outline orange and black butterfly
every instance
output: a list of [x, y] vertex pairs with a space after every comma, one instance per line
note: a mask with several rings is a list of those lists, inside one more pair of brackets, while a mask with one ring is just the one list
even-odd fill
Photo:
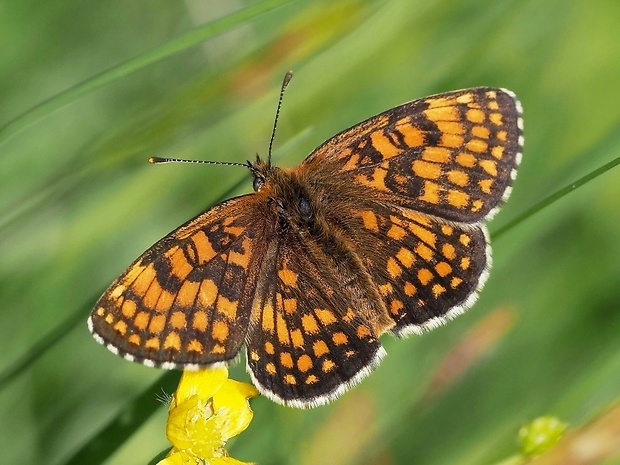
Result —
[[523, 147], [521, 106], [513, 93], [505, 89], [482, 87], [444, 93], [400, 105], [354, 126], [327, 140], [294, 169], [279, 168], [259, 158], [247, 165], [253, 177], [254, 192], [222, 202], [179, 227], [150, 248], [113, 282], [97, 303], [88, 323], [94, 337], [111, 351], [131, 361], [162, 368], [193, 369], [229, 362], [245, 349], [248, 372], [259, 390], [272, 400], [292, 407], [313, 407], [332, 401], [371, 372], [385, 354], [378, 337], [387, 332], [399, 336], [431, 330], [471, 308], [490, 272], [491, 250], [485, 225], [509, 195]]

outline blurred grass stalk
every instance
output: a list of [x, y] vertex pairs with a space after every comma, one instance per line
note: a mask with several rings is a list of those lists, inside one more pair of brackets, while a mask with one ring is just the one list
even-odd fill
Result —
[[[617, 326], [617, 183], [599, 177], [617, 164], [620, 129], [608, 97], [617, 86], [616, 62], [607, 56], [618, 47], [610, 28], [591, 24], [589, 17], [614, 18], [615, 2], [417, 2], [347, 1], [337, 16], [329, 2], [296, 1], [297, 11], [277, 19], [282, 31], [276, 42], [241, 59], [224, 57], [217, 67], [220, 77], [200, 76], [180, 90], [170, 86], [165, 107], [148, 95], [149, 110], [131, 108], [127, 119], [112, 120], [107, 127], [77, 126], [94, 139], [56, 171], [69, 172], [75, 159], [97, 171], [92, 177], [67, 181], [9, 228], [5, 238], [17, 248], [36, 247], [35, 260], [22, 260], [3, 277], [5, 328], [22, 335], [28, 346], [11, 343], [6, 353], [26, 354], [0, 380], [7, 419], [3, 444], [18, 444], [21, 461], [28, 462], [27, 453], [48, 463], [122, 463], [156, 441], [163, 425], [149, 426], [146, 421], [160, 408], [154, 397], [163, 384], [171, 393], [179, 373], [165, 373], [153, 383], [139, 367], [129, 367], [84, 344], [87, 337], [83, 323], [88, 309], [83, 300], [102, 286], [100, 272], [120, 266], [121, 244], [152, 233], [167, 208], [184, 208], [200, 192], [205, 203], [213, 202], [237, 178], [206, 175], [152, 174], [137, 168], [139, 156], [166, 130], [164, 149], [200, 152], [213, 147], [239, 154], [253, 143], [259, 119], [271, 119], [257, 102], [270, 92], [272, 74], [294, 66], [303, 85], [287, 97], [288, 125], [282, 124], [281, 135], [300, 134], [310, 124], [331, 132], [385, 107], [428, 92], [484, 83], [506, 85], [519, 92], [526, 110], [526, 152], [513, 197], [506, 207], [512, 220], [494, 232], [497, 268], [477, 307], [480, 321], [461, 319], [434, 333], [394, 345], [380, 372], [333, 406], [310, 412], [288, 411], [258, 399], [253, 431], [233, 446], [248, 457], [268, 456], [275, 463], [411, 463], [413, 453], [420, 464], [481, 464], [480, 457], [494, 457], [509, 444], [515, 424], [546, 411], [566, 416], [574, 427], [558, 444], [531, 463], [592, 464], [618, 455], [618, 407], [616, 403], [583, 428], [578, 425], [618, 395]], [[0, 128], [0, 145], [26, 126], [110, 83], [121, 87], [133, 73], [238, 26], [291, 1], [256, 1], [235, 13], [201, 26], [133, 59], [102, 72], [33, 107]], [[17, 174], [48, 188], [51, 182], [37, 170], [50, 165], [49, 134], [34, 131], [23, 139], [41, 139], [35, 147], [28, 146], [12, 158], [31, 160], [32, 167]], [[191, 104], [202, 105], [211, 97], [215, 116], [225, 98], [233, 102], [218, 122], [206, 118], [195, 125], [168, 117], [176, 108], [187, 117], [205, 117]], [[108, 118], [121, 112], [126, 98], [121, 99], [90, 109]], [[268, 82], [252, 95], [246, 89], [262, 78]], [[57, 331], [48, 331], [63, 315], [68, 323]], [[66, 382], [88, 369], [81, 384]], [[579, 193], [565, 202], [558, 201], [579, 186]], [[43, 247], [56, 230], [59, 243]], [[501, 465], [521, 463], [516, 455]], [[116, 229], [128, 238], [108, 236]], [[246, 143], [235, 140], [240, 131]], [[16, 428], [24, 433], [11, 439]], [[285, 144], [280, 153], [293, 152]], [[588, 62], [577, 70], [576, 61]], [[7, 445], [4, 456], [13, 458]]]

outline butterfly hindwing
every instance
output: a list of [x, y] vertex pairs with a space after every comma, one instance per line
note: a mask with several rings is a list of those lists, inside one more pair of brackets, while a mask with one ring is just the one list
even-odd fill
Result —
[[225, 202], [207, 211], [179, 228], [158, 242], [140, 257], [110, 286], [97, 303], [88, 324], [96, 338], [111, 350], [129, 359], [149, 365], [163, 366], [168, 368], [206, 365], [234, 358], [241, 348], [248, 326], [253, 290], [256, 281], [262, 234], [248, 196], [243, 196]]
[[521, 156], [522, 138], [521, 105], [509, 90], [491, 88], [475, 88], [446, 93], [417, 100], [395, 107], [345, 131], [329, 140], [313, 152], [299, 167], [326, 185], [346, 182], [361, 188], [370, 196], [387, 203], [391, 203], [452, 221], [473, 223], [490, 217], [507, 197]]
[[491, 264], [491, 253], [485, 226], [451, 223], [406, 209], [366, 203], [361, 203], [350, 214], [349, 225], [357, 253], [363, 260], [395, 324], [391, 331], [399, 335], [418, 333], [435, 327], [460, 314], [475, 303], [478, 292], [486, 281]]
[[365, 281], [367, 277], [363, 270], [334, 252], [326, 254], [324, 249], [337, 245], [337, 238], [320, 236], [310, 237], [296, 236], [296, 231], [292, 228], [265, 262], [262, 274], [265, 283], [259, 285], [253, 314], [252, 331], [248, 333], [247, 350], [248, 369], [255, 383], [264, 394], [278, 402], [297, 407], [312, 407], [329, 402], [367, 375], [383, 356], [384, 351], [378, 340], [378, 333], [383, 325], [391, 324], [382, 306]]

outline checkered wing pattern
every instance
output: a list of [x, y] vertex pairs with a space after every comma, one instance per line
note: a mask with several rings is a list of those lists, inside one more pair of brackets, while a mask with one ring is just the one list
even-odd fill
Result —
[[248, 369], [255, 383], [263, 393], [277, 402], [296, 407], [311, 407], [324, 404], [337, 397], [368, 374], [379, 362], [385, 352], [378, 340], [378, 332], [392, 324], [386, 316], [381, 302], [359, 260], [340, 247], [342, 239], [326, 231], [308, 236], [302, 231], [292, 227], [279, 244], [274, 242], [265, 262], [258, 287], [252, 323], [253, 330], [248, 334], [247, 349]]
[[352, 213], [348, 223], [357, 254], [361, 257], [370, 273], [388, 312], [396, 325], [389, 329], [398, 335], [405, 335], [431, 329], [460, 314], [474, 303], [480, 290], [487, 278], [491, 259], [486, 230], [483, 225], [466, 225], [451, 223], [410, 210], [362, 202]]
[[190, 221], [158, 242], [140, 257], [118, 278], [110, 286], [97, 303], [89, 321], [91, 331], [97, 339], [111, 350], [130, 360], [153, 366], [169, 368], [190, 368], [229, 360], [235, 357], [241, 348], [247, 331], [254, 288], [257, 278], [258, 262], [265, 239], [252, 204], [253, 196], [243, 196], [224, 202]]
[[390, 203], [453, 221], [471, 223], [490, 218], [502, 202], [507, 198], [521, 156], [522, 142], [521, 106], [511, 91], [493, 88], [475, 88], [441, 94], [413, 101], [384, 112], [339, 134], [326, 142], [311, 154], [299, 167], [324, 185], [346, 182], [367, 189], [367, 195], [380, 201]]

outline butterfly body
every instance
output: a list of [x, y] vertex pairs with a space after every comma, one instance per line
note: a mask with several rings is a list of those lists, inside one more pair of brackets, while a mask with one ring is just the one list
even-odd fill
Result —
[[406, 335], [431, 329], [462, 313], [473, 304], [488, 275], [491, 262], [490, 246], [485, 224], [509, 194], [522, 148], [521, 106], [510, 91], [491, 88], [474, 88], [437, 95], [401, 105], [371, 118], [329, 139], [294, 169], [276, 167], [258, 157], [248, 165], [254, 179], [254, 193], [231, 199], [215, 206], [169, 234], [137, 259], [103, 294], [88, 322], [96, 339], [127, 359], [165, 368], [194, 369], [232, 360], [245, 346], [249, 373], [258, 388], [271, 399], [289, 406], [310, 407], [330, 402], [368, 374], [385, 354], [378, 337], [383, 333]]

